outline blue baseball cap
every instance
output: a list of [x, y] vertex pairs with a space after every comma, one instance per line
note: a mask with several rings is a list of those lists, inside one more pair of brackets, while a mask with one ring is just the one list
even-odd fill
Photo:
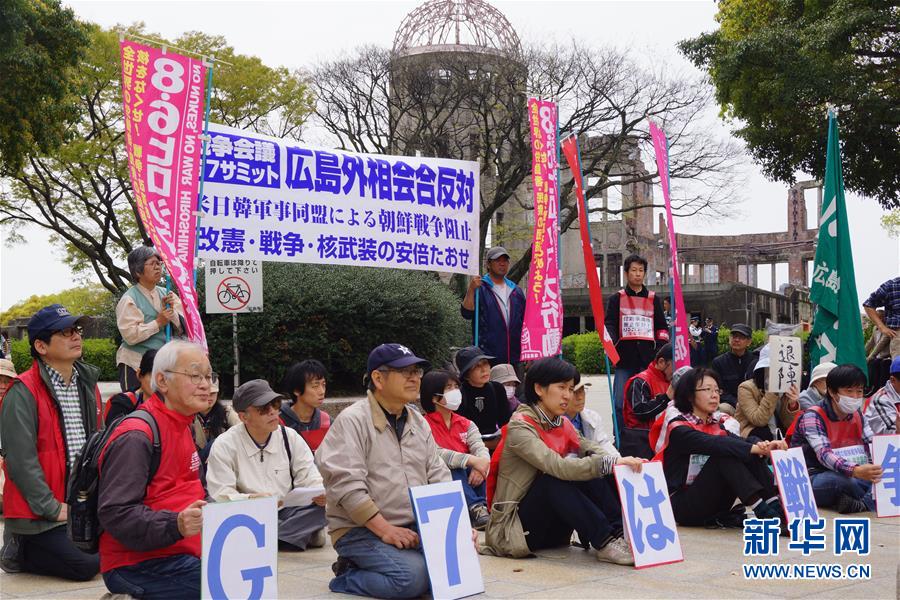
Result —
[[900, 355], [899, 355], [893, 359], [891, 363], [890, 370], [890, 375], [900, 375]]
[[426, 368], [430, 366], [427, 360], [418, 357], [407, 347], [397, 343], [386, 343], [379, 346], [372, 350], [367, 361], [367, 375], [371, 375], [372, 371], [384, 366], [392, 368], [403, 368], [412, 365], [421, 364]]
[[29, 338], [33, 340], [45, 333], [53, 333], [71, 327], [78, 325], [83, 325], [89, 321], [91, 317], [83, 316], [73, 316], [65, 307], [60, 304], [54, 304], [41, 309], [32, 316], [27, 326]]

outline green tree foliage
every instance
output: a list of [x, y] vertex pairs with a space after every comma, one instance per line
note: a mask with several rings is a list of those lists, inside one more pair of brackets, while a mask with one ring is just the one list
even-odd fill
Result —
[[680, 50], [697, 66], [709, 72], [723, 116], [740, 124], [734, 133], [746, 141], [749, 151], [769, 178], [791, 183], [797, 170], [821, 177], [825, 169], [827, 132], [826, 103], [839, 107], [844, 179], [846, 188], [877, 199], [885, 208], [900, 207], [900, 84], [900, 8], [895, 0], [720, 0], [717, 17], [720, 29], [680, 42]]
[[[100, 381], [118, 381], [118, 376], [115, 358], [118, 346], [113, 340], [104, 338], [83, 339], [82, 361], [100, 368]], [[17, 372], [21, 373], [31, 367], [33, 361], [30, 351], [29, 339], [12, 340], [11, 347], [12, 360]]]
[[[322, 361], [329, 369], [331, 387], [361, 394], [367, 355], [377, 345], [388, 342], [402, 343], [437, 367], [449, 359], [451, 346], [466, 345], [470, 339], [469, 329], [459, 313], [459, 300], [434, 274], [402, 270], [281, 263], [264, 263], [264, 312], [238, 314], [241, 381], [262, 377], [277, 387], [287, 367], [295, 361], [312, 358]], [[232, 321], [228, 314], [212, 314], [204, 317], [210, 354], [214, 369], [221, 374], [223, 394], [228, 394], [233, 374]], [[201, 280], [198, 285], [204, 307], [204, 286]]]
[[98, 285], [88, 285], [71, 288], [57, 293], [42, 295], [34, 295], [15, 304], [0, 314], [0, 325], [8, 325], [11, 319], [28, 318], [41, 308], [53, 304], [62, 304], [73, 314], [99, 317], [112, 310], [112, 304], [113, 296], [109, 291]]
[[73, 88], [71, 74], [83, 55], [88, 40], [84, 26], [75, 19], [72, 10], [62, 8], [58, 0], [4, 0], [0, 5], [0, 108], [0, 161], [16, 169], [22, 165], [27, 154], [35, 150], [48, 154], [67, 137], [66, 127], [77, 114], [77, 108], [72, 98]]
[[[76, 274], [95, 275], [106, 289], [119, 293], [131, 284], [123, 259], [133, 247], [148, 238], [138, 218], [127, 170], [123, 131], [118, 32], [90, 26], [90, 46], [72, 78], [77, 91], [77, 118], [71, 129], [71, 138], [49, 155], [38, 150], [28, 153], [25, 168], [19, 169], [0, 165], [0, 176], [5, 184], [0, 189], [0, 223], [7, 225], [13, 234], [18, 226], [32, 224], [53, 231], [53, 239], [65, 249], [66, 261]], [[169, 43], [210, 56], [214, 55], [230, 64], [215, 63], [211, 120], [267, 134], [298, 137], [310, 109], [311, 97], [304, 79], [297, 73], [264, 65], [258, 58], [236, 54], [223, 37], [190, 32]], [[127, 29], [124, 33], [159, 38], [138, 24]]]
[[606, 363], [604, 350], [598, 332], [594, 331], [580, 334], [572, 334], [562, 339], [562, 352], [563, 358], [574, 365], [582, 375], [589, 374], [599, 374], [606, 373]]

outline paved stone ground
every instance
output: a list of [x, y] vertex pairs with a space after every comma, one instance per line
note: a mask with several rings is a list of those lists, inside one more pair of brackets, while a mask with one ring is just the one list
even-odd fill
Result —
[[[588, 553], [576, 548], [561, 549], [539, 553], [538, 558], [514, 560], [483, 556], [480, 560], [486, 590], [482, 598], [564, 598], [570, 600], [585, 598], [778, 598], [900, 599], [898, 584], [900, 580], [900, 519], [872, 519], [872, 551], [868, 557], [844, 556], [836, 557], [831, 554], [831, 520], [836, 513], [822, 511], [828, 520], [829, 549], [804, 560], [800, 553], [787, 550], [786, 540], [782, 537], [780, 557], [769, 559], [743, 559], [741, 533], [737, 530], [710, 530], [681, 527], [679, 531], [685, 558], [684, 562], [648, 569], [638, 570], [599, 563]], [[305, 552], [279, 554], [278, 577], [280, 598], [338, 598], [327, 589], [335, 553], [330, 546]], [[744, 562], [791, 564], [871, 564], [870, 580], [760, 581], [744, 579], [741, 566]], [[0, 572], [0, 598], [38, 598], [97, 599], [106, 592], [101, 577], [87, 583], [71, 583], [55, 579], [24, 574], [10, 575]], [[588, 406], [602, 413], [609, 428], [609, 393], [605, 378], [591, 377], [593, 385], [588, 394]]]

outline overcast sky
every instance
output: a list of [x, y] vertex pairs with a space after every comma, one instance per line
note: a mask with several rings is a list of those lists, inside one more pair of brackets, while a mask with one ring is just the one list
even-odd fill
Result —
[[[343, 2], [334, 0], [327, 2], [135, 2], [119, 0], [112, 2], [66, 1], [80, 18], [107, 26], [143, 21], [149, 30], [173, 39], [188, 29], [223, 35], [238, 53], [257, 55], [270, 66], [305, 67], [349, 52], [358, 45], [373, 44], [389, 47], [399, 24], [421, 2]], [[491, 3], [504, 13], [523, 41], [567, 41], [573, 38], [588, 44], [634, 50], [641, 61], [664, 61], [671, 72], [698, 73], [675, 49], [675, 42], [716, 28], [714, 1], [647, 2], [631, 0], [626, 2], [496, 1]], [[0, 248], [0, 310], [31, 295], [55, 292], [73, 286], [73, 277], [49, 243], [48, 235], [35, 227], [25, 231], [28, 243], [7, 247], [5, 237]], [[676, 231], [687, 233], [730, 234], [787, 230], [787, 186], [766, 180], [748, 158], [742, 174], [747, 180], [744, 199], [733, 218], [714, 221], [696, 218], [676, 219]], [[878, 223], [883, 212], [874, 201], [848, 194], [847, 201], [860, 302], [882, 282], [900, 273], [900, 241], [890, 239]], [[728, 135], [727, 127], [717, 123], [723, 137]], [[653, 194], [661, 199], [658, 185]], [[760, 282], [768, 279], [760, 272]]]

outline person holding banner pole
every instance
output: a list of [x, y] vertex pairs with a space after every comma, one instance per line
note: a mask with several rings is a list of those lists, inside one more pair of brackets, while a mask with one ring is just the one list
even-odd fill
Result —
[[163, 261], [161, 256], [152, 246], [140, 245], [128, 254], [128, 267], [135, 284], [124, 293], [116, 307], [116, 319], [122, 342], [116, 354], [120, 386], [123, 392], [137, 390], [141, 385], [137, 374], [143, 354], [149, 350], [157, 350], [166, 343], [169, 326], [174, 327], [176, 333], [185, 332], [182, 303], [175, 293], [159, 286], [163, 271]]
[[[510, 264], [510, 256], [505, 248], [498, 246], [488, 250], [485, 256], [487, 272], [482, 278], [472, 278], [461, 306], [461, 314], [464, 319], [473, 321], [473, 340], [487, 354], [492, 356], [491, 365], [509, 363], [518, 369], [521, 353], [521, 337], [525, 311], [525, 294], [517, 285], [506, 277]], [[486, 289], [491, 293], [480, 293]]]
[[[663, 414], [661, 427], [656, 438], [651, 433], [651, 441], [657, 452], [656, 460], [662, 460], [676, 521], [681, 525], [698, 526], [742, 527], [747, 506], [759, 518], [780, 518], [782, 535], [787, 533], [787, 522], [775, 484], [774, 477], [766, 461], [772, 449], [787, 449], [786, 443], [740, 438], [737, 420], [718, 410], [721, 394], [720, 381], [716, 372], [706, 368], [695, 368], [683, 374], [676, 385], [674, 402]], [[732, 508], [737, 498], [743, 504]]]

